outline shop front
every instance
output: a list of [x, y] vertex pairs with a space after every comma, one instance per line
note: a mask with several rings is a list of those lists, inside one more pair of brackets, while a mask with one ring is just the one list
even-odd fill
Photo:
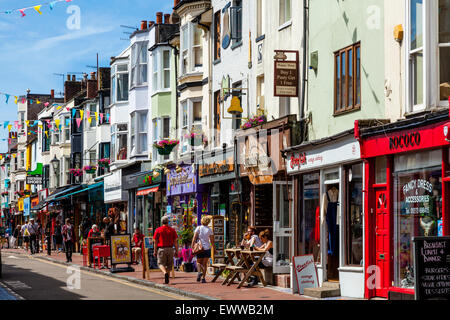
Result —
[[274, 247], [274, 256], [273, 273], [281, 276], [275, 276], [275, 285], [287, 287], [290, 285], [288, 281], [291, 267], [291, 258], [293, 254], [293, 232], [292, 207], [289, 202], [292, 192], [292, 182], [288, 180], [285, 164], [280, 151], [289, 147], [293, 144], [298, 144], [300, 136], [295, 115], [272, 121], [251, 129], [240, 130], [236, 133], [237, 153], [236, 157], [241, 180], [243, 219], [247, 219], [249, 226], [254, 226], [258, 233], [268, 229], [272, 236]]
[[[447, 111], [400, 121], [392, 125], [357, 130], [359, 125], [355, 124], [355, 135], [361, 142], [361, 155], [365, 160], [365, 200], [366, 212], [371, 212], [365, 216], [365, 227], [366, 257], [365, 261], [366, 279], [365, 297], [407, 298], [413, 296], [415, 285], [414, 256], [412, 238], [416, 236], [446, 236], [450, 234], [449, 213], [450, 170], [449, 139], [450, 124]], [[370, 285], [375, 275], [375, 285]]]
[[234, 148], [219, 150], [214, 152], [204, 153], [197, 155], [199, 167], [199, 184], [204, 186], [211, 192], [208, 201], [208, 193], [203, 193], [202, 206], [202, 214], [208, 214], [214, 216], [221, 216], [225, 218], [224, 235], [224, 242], [226, 246], [234, 247], [240, 242], [244, 229], [248, 227], [242, 218], [240, 194], [240, 189], [236, 177], [234, 155]]
[[189, 165], [183, 165], [183, 164], [171, 169], [167, 176], [166, 192], [168, 204], [166, 208], [167, 213], [170, 217], [171, 226], [175, 228], [177, 232], [182, 232], [185, 230], [191, 230], [200, 223], [204, 208], [208, 206], [208, 201], [209, 195], [207, 186], [198, 184], [198, 173], [195, 164]]
[[364, 170], [363, 163], [360, 157], [360, 147], [351, 130], [336, 136], [322, 140], [310, 142], [285, 150], [288, 174], [292, 177], [294, 192], [292, 199], [294, 210], [294, 255], [313, 255], [318, 273], [319, 281], [322, 287], [324, 282], [338, 282], [342, 296], [357, 298], [364, 298], [364, 257], [363, 232], [364, 228], [363, 217], [363, 193]]
[[118, 233], [128, 233], [128, 191], [122, 188], [122, 170], [120, 169], [113, 172], [109, 175], [104, 177], [104, 202], [110, 206], [108, 212], [116, 217], [118, 216]]

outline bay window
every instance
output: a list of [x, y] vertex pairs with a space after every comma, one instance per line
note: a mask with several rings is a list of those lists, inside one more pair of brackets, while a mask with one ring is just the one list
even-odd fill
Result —
[[181, 57], [180, 64], [181, 74], [184, 75], [191, 72], [196, 72], [200, 71], [203, 64], [203, 53], [202, 34], [202, 30], [195, 24], [189, 22], [182, 27], [181, 28]]
[[181, 142], [180, 140], [181, 148], [181, 153], [187, 152], [189, 148], [189, 139], [183, 137], [194, 129], [196, 131], [201, 131], [202, 123], [201, 125], [202, 117], [202, 103], [201, 98], [198, 99], [189, 99], [185, 101], [181, 102], [182, 114], [180, 126], [181, 130]]
[[112, 67], [112, 74], [111, 91], [112, 103], [128, 101], [129, 76], [128, 71], [128, 64], [120, 64]]
[[148, 41], [139, 42], [135, 43], [132, 47], [131, 54], [131, 86], [132, 88], [136, 86], [143, 85], [147, 83], [147, 71], [148, 55], [147, 53]]
[[[87, 108], [87, 109], [89, 112], [89, 118], [87, 112], [83, 113], [86, 115], [87, 127], [88, 130], [96, 127], [95, 114], [96, 111], [97, 113], [97, 108], [96, 104], [89, 104]], [[90, 118], [91, 120], [87, 120]], [[90, 123], [88, 122], [90, 121]]]
[[170, 87], [170, 51], [168, 50], [163, 50], [162, 61], [162, 65], [163, 69], [162, 73], [163, 81], [162, 79], [163, 88], [165, 89], [169, 89]]
[[447, 102], [450, 95], [450, 6], [450, 0], [406, 0], [408, 11], [407, 28], [407, 71], [406, 84], [408, 89], [407, 100], [408, 112], [420, 111], [426, 108], [442, 106], [447, 106]]
[[152, 87], [154, 92], [158, 91], [159, 87], [158, 82], [158, 73], [159, 69], [158, 56], [158, 52], [156, 49], [153, 54], [153, 85]]
[[[170, 117], [165, 116], [165, 117], [160, 118], [156, 118], [152, 120], [152, 130], [153, 134], [152, 139], [153, 139], [152, 144], [156, 143], [161, 140], [166, 139], [170, 139]], [[162, 162], [164, 160], [168, 160], [170, 159], [170, 155], [159, 155], [156, 148], [153, 148], [153, 157], [154, 161], [158, 162]]]
[[170, 50], [165, 50], [155, 49], [153, 52], [153, 83], [152, 87], [154, 92], [161, 90], [170, 89], [170, 56], [171, 58]]
[[131, 115], [131, 124], [130, 122], [131, 128], [131, 156], [138, 155], [142, 154], [147, 152], [148, 148], [147, 137], [147, 112], [133, 112]]
[[113, 156], [112, 161], [121, 160], [127, 160], [127, 150], [128, 146], [127, 142], [128, 136], [128, 126], [127, 122], [122, 124], [115, 124], [111, 126], [111, 155]]

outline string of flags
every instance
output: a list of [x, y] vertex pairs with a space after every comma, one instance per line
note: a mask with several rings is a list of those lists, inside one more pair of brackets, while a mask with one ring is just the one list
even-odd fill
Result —
[[39, 14], [42, 15], [42, 7], [48, 6], [51, 10], [53, 10], [56, 4], [62, 2], [70, 2], [73, 0], [55, 0], [53, 1], [44, 3], [28, 7], [15, 9], [0, 11], [0, 14], [5, 14], [7, 15], [15, 13], [20, 13], [22, 18], [26, 16], [26, 15], [25, 11], [29, 10], [33, 10]]
[[51, 97], [50, 100], [44, 101], [46, 100], [34, 99], [28, 99], [25, 97], [20, 97], [13, 94], [8, 93], [0, 92], [0, 95], [4, 95], [4, 102], [8, 105], [10, 101], [14, 101], [14, 105], [20, 103], [25, 104], [27, 101], [30, 105], [35, 103], [39, 105], [42, 104], [43, 107], [47, 107], [51, 104], [53, 106], [57, 106], [58, 109], [62, 108], [62, 106], [56, 103], [50, 102], [55, 100]]

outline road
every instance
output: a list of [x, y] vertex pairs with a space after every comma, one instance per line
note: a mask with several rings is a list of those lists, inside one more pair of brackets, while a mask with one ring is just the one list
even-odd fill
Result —
[[[21, 297], [25, 300], [182, 300], [186, 299], [185, 297], [132, 283], [118, 279], [96, 274], [81, 270], [68, 269], [66, 266], [17, 254], [2, 253], [3, 269], [3, 277], [0, 281], [0, 300], [16, 300]], [[15, 292], [20, 297], [14, 297]]]

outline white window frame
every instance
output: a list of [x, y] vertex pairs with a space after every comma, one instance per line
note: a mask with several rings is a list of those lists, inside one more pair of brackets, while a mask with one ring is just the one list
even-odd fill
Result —
[[[148, 151], [148, 111], [136, 111], [130, 114], [130, 119], [131, 117], [130, 124], [131, 128], [130, 137], [130, 144], [131, 156], [136, 156], [145, 155]], [[142, 142], [144, 135], [147, 141], [142, 147]], [[142, 124], [142, 117], [146, 116], [146, 121]], [[134, 137], [134, 143], [132, 142]]]
[[[111, 91], [112, 103], [124, 103], [128, 101], [129, 99], [130, 80], [129, 73], [129, 67], [128, 62], [124, 62], [126, 63], [118, 63], [113, 66], [111, 71], [112, 71]], [[119, 76], [125, 76], [123, 75], [128, 75], [127, 92], [127, 99], [125, 100], [119, 100]], [[119, 71], [119, 67], [123, 67], [121, 66], [126, 66], [126, 70], [124, 72], [123, 70]]]
[[[201, 39], [199, 45], [194, 46], [194, 31], [196, 27], [202, 32], [203, 32], [197, 25], [191, 22], [189, 22], [181, 27], [181, 35], [180, 40], [181, 38], [180, 63], [180, 67], [181, 75], [185, 75], [191, 73], [201, 72], [203, 68], [203, 64], [200, 66], [195, 67], [195, 56], [194, 52], [196, 48], [200, 48], [203, 52], [203, 43]], [[183, 61], [185, 57], [187, 61], [187, 68], [185, 68]], [[183, 42], [188, 41], [187, 45]], [[187, 35], [185, 35], [187, 31]]]
[[[423, 0], [423, 10], [422, 14], [423, 32], [423, 49], [419, 49], [411, 50], [411, 15], [412, 11], [411, 6], [411, 0], [405, 0], [406, 14], [406, 27], [405, 29], [406, 45], [405, 66], [406, 64], [405, 88], [406, 113], [419, 112], [428, 108], [448, 106], [448, 101], [441, 101], [439, 88], [440, 82], [439, 65], [439, 47], [450, 47], [450, 44], [439, 44], [439, 17], [438, 8], [439, 2], [436, 0]], [[412, 61], [411, 57], [419, 51], [423, 51], [423, 104], [413, 105], [413, 97], [414, 89], [413, 82]]]
[[[164, 90], [170, 90], [171, 86], [171, 50], [165, 49], [162, 50], [161, 59], [161, 71], [162, 69], [161, 76], [161, 88]], [[164, 62], [164, 56], [167, 51], [169, 55], [168, 57], [169, 61], [169, 64], [167, 68], [165, 67]], [[169, 85], [168, 87], [165, 86], [166, 78], [166, 74], [168, 71]]]
[[[194, 121], [194, 117], [193, 111], [194, 103], [200, 102], [201, 104], [204, 100], [200, 97], [196, 98], [192, 98], [184, 100], [180, 104], [181, 109], [180, 126], [181, 130], [180, 145], [181, 146], [180, 151], [181, 155], [191, 151], [188, 139], [183, 136], [191, 131], [193, 126], [201, 131], [202, 127], [202, 121]], [[187, 124], [184, 123], [184, 105], [187, 105]]]
[[[130, 84], [131, 82], [130, 88], [132, 89], [136, 87], [143, 86], [147, 85], [148, 81], [148, 64], [149, 58], [148, 60], [149, 55], [147, 49], [148, 51], [148, 41], [140, 41], [133, 44], [131, 51], [131, 79]], [[145, 79], [140, 78], [141, 73], [141, 69], [145, 67], [147, 67]], [[141, 56], [140, 54], [143, 47], [145, 48], [145, 61], [141, 61]]]
[[[129, 124], [125, 122], [123, 123], [116, 123], [112, 125], [111, 126], [111, 137], [112, 135], [111, 142], [111, 151], [110, 155], [112, 156], [111, 161], [111, 162], [122, 161], [127, 161], [129, 158], [128, 137], [128, 132]], [[119, 136], [122, 136], [120, 135], [125, 135], [127, 139], [126, 138], [127, 144], [127, 155], [126, 159], [123, 159], [119, 160], [118, 158], [119, 150]], [[119, 126], [123, 126], [121, 125], [125, 125], [127, 126], [127, 130], [119, 131]]]
[[[292, 20], [292, 0], [279, 0], [279, 24], [280, 28], [282, 28], [290, 24]], [[284, 12], [282, 12], [282, 2], [284, 2]], [[289, 13], [289, 18], [288, 20], [286, 17], [287, 13]], [[289, 6], [286, 5], [287, 1], [289, 4]], [[288, 6], [289, 8], [289, 12], [287, 10]]]
[[152, 55], [152, 62], [153, 66], [152, 75], [152, 89], [155, 94], [159, 89], [160, 87], [159, 82], [159, 78], [158, 76], [160, 67], [159, 58], [159, 50], [155, 50]]
[[[71, 125], [70, 117], [68, 114], [67, 116], [63, 116], [63, 132], [64, 140], [62, 140], [66, 143], [70, 143], [71, 141], [71, 135], [70, 128], [71, 130], [70, 123]], [[68, 138], [69, 139], [65, 139], [67, 134]], [[68, 120], [70, 121], [67, 121]]]
[[[153, 118], [152, 121], [152, 145], [163, 139], [170, 139], [170, 134], [172, 122], [172, 119], [168, 116], [161, 116], [163, 117]], [[152, 153], [153, 160], [157, 163], [162, 163], [170, 160], [171, 155], [167, 156], [159, 155], [156, 148], [152, 148], [153, 154]], [[169, 136], [164, 136], [164, 121], [165, 119], [169, 119]]]

